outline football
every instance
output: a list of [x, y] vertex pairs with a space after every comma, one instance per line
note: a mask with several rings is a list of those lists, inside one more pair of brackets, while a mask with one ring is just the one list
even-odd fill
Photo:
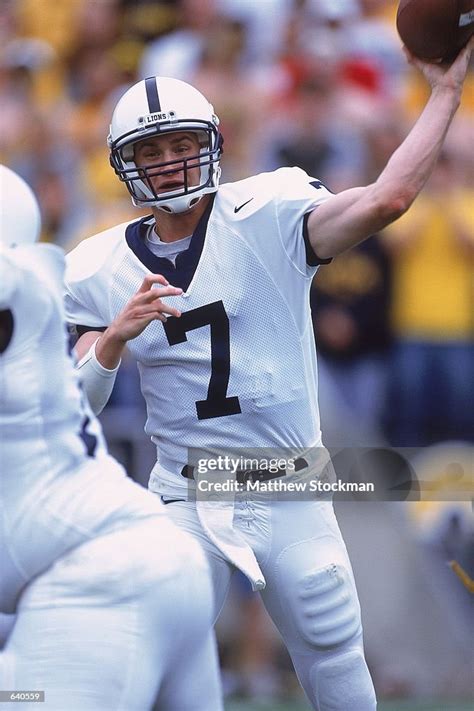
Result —
[[429, 60], [442, 60], [451, 61], [468, 41], [474, 31], [474, 0], [401, 0], [398, 7], [396, 23], [398, 32], [404, 44], [412, 54], [419, 58]]

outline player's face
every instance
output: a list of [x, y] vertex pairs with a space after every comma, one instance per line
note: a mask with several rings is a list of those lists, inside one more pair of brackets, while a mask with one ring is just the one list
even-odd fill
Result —
[[[157, 194], [179, 189], [185, 187], [185, 175], [183, 160], [188, 158], [187, 169], [187, 187], [198, 185], [200, 178], [200, 169], [198, 163], [200, 145], [196, 134], [191, 132], [177, 132], [150, 137], [134, 144], [134, 159], [137, 167], [152, 168], [149, 173], [149, 178], [152, 185]], [[195, 157], [197, 160], [189, 160]]]

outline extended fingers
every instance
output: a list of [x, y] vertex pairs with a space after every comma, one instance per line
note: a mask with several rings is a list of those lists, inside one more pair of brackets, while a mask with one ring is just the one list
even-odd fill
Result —
[[178, 296], [182, 294], [183, 292], [182, 288], [170, 286], [164, 286], [161, 288], [152, 288], [145, 292], [137, 292], [136, 297], [136, 301], [140, 303], [150, 303], [158, 299], [169, 296]]
[[150, 274], [146, 275], [137, 293], [143, 293], [147, 292], [151, 289], [154, 284], [160, 284], [168, 287], [169, 283], [163, 275], [157, 274]]
[[163, 314], [170, 316], [181, 317], [181, 311], [169, 304], [161, 300], [161, 296], [165, 296], [160, 291], [160, 294], [153, 293], [140, 296], [133, 305], [131, 316], [134, 318], [148, 318], [149, 316]]
[[461, 57], [461, 61], [463, 61], [467, 64], [469, 63], [472, 51], [474, 50], [474, 35], [473, 35], [465, 46], [460, 52], [458, 56], [459, 57]]
[[152, 308], [149, 305], [146, 311], [144, 309], [138, 316], [138, 313], [136, 317], [149, 323], [154, 320], [158, 320], [166, 323], [168, 317], [173, 316], [177, 318], [181, 317], [181, 312], [178, 310], [170, 307], [162, 308], [166, 305], [161, 304], [160, 307]]
[[[178, 318], [181, 316], [181, 310], [177, 309], [166, 303], [163, 303], [159, 298], [149, 305], [153, 307], [157, 314], [163, 314], [167, 316], [174, 316]], [[166, 319], [159, 319], [161, 320], [167, 320]]]

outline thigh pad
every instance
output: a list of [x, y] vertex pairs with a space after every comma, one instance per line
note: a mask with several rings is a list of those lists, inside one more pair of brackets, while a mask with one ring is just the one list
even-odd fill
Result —
[[[361, 631], [360, 608], [352, 576], [343, 556], [337, 555], [339, 550], [326, 550], [327, 563], [318, 565], [318, 547], [326, 545], [327, 538], [320, 538], [316, 540], [304, 541], [288, 548], [280, 555], [278, 562], [279, 587], [284, 606], [287, 610], [300, 636], [313, 647], [324, 649], [338, 646], [350, 640]], [[331, 552], [335, 553], [330, 563]], [[328, 543], [335, 543], [330, 538]]]

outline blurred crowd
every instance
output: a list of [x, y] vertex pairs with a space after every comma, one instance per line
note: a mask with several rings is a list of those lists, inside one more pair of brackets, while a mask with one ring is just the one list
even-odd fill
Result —
[[[396, 1], [380, 0], [2, 0], [0, 12], [0, 161], [20, 173], [37, 192], [43, 216], [43, 240], [54, 242], [69, 250], [80, 240], [104, 228], [140, 216], [109, 165], [106, 141], [112, 109], [118, 98], [133, 82], [155, 73], [191, 82], [211, 100], [220, 118], [224, 138], [223, 183], [286, 165], [299, 165], [334, 192], [373, 181], [413, 123], [429, 94], [419, 73], [406, 62], [395, 27]], [[387, 443], [395, 446], [418, 447], [449, 441], [474, 441], [474, 119], [474, 71], [471, 67], [462, 103], [433, 176], [408, 214], [384, 232], [320, 269], [312, 289], [313, 318], [320, 365], [320, 403], [327, 446]], [[243, 581], [236, 606], [245, 605], [244, 624], [236, 624], [240, 644], [222, 648], [230, 669], [235, 667], [235, 648], [239, 649], [240, 679], [250, 694], [275, 692], [272, 665], [281, 651], [270, 631], [260, 622], [258, 603], [251, 602]], [[124, 363], [109, 409], [119, 412], [109, 425], [112, 440], [122, 408], [143, 408], [133, 363]], [[146, 472], [131, 471], [139, 479], [146, 480]]]

